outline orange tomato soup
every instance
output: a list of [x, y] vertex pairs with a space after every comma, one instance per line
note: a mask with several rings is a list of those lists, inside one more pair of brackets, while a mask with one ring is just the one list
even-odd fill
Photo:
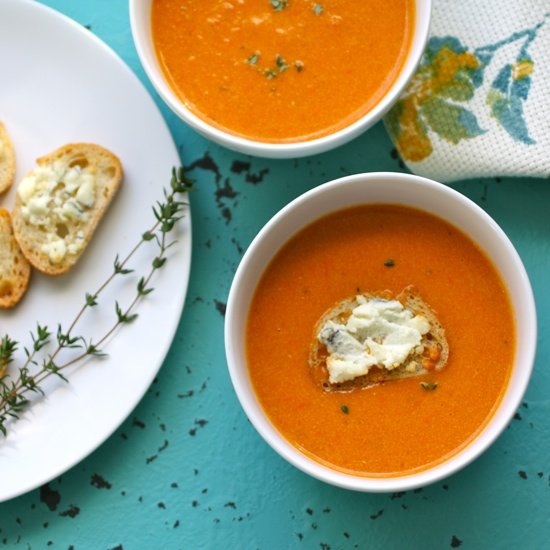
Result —
[[170, 86], [191, 111], [210, 124], [239, 136], [266, 142], [289, 142], [313, 139], [335, 132], [356, 121], [373, 107], [393, 84], [403, 66], [410, 47], [415, 17], [415, 0], [153, 0], [151, 19], [153, 39], [158, 58]]
[[[508, 294], [492, 263], [465, 234], [442, 220], [422, 211], [395, 205], [367, 205], [340, 211], [318, 220], [294, 236], [279, 252], [261, 277], [250, 308], [246, 337], [249, 373], [259, 400], [271, 422], [288, 441], [306, 455], [341, 471], [370, 476], [389, 476], [411, 473], [441, 462], [470, 443], [490, 419], [507, 387], [515, 354], [515, 326]], [[446, 332], [450, 350], [449, 361], [442, 371], [347, 392], [324, 392], [309, 373], [308, 356], [317, 321], [325, 311], [336, 303], [361, 291], [389, 290], [396, 294], [411, 283], [435, 311]], [[423, 381], [437, 383], [437, 388], [429, 392], [421, 385]]]

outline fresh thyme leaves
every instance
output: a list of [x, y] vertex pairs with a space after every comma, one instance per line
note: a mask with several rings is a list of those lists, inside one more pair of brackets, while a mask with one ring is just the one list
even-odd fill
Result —
[[317, 3], [316, 3], [313, 8], [314, 13], [318, 16], [322, 14], [323, 12], [323, 8], [321, 4]]
[[[86, 293], [83, 304], [66, 331], [59, 323], [54, 338], [47, 326], [37, 325], [35, 330], [31, 332], [32, 347], [23, 349], [26, 357], [13, 374], [8, 372], [8, 366], [14, 362], [19, 343], [6, 335], [0, 339], [0, 432], [7, 436], [7, 424], [10, 419], [17, 419], [21, 413], [29, 404], [28, 396], [32, 393], [44, 394], [41, 385], [47, 378], [54, 375], [67, 382], [64, 370], [88, 357], [104, 357], [102, 347], [119, 326], [133, 322], [138, 315], [134, 310], [140, 298], [149, 294], [155, 289], [149, 285], [155, 272], [166, 264], [168, 250], [175, 242], [169, 239], [169, 234], [183, 215], [185, 203], [180, 200], [179, 195], [191, 190], [194, 182], [186, 176], [183, 168], [173, 168], [169, 191], [165, 189], [162, 202], [157, 202], [153, 209], [156, 221], [148, 231], [144, 232], [137, 243], [123, 259], [116, 256], [111, 274], [107, 278], [93, 293]], [[98, 305], [100, 295], [116, 276], [126, 276], [134, 271], [128, 267], [129, 261], [140, 247], [148, 241], [155, 241], [158, 248], [157, 254], [152, 261], [148, 270], [138, 281], [134, 295], [129, 304], [123, 307], [116, 300], [115, 305], [115, 319], [109, 329], [95, 342], [75, 333], [76, 326], [87, 310]], [[50, 344], [53, 351], [48, 353], [44, 348]], [[73, 350], [69, 356], [65, 356], [68, 350]]]
[[429, 391], [433, 391], [438, 388], [438, 384], [433, 382], [428, 382], [422, 381], [424, 382], [420, 382], [420, 385], [424, 390]]
[[349, 414], [349, 409], [347, 405], [342, 405], [340, 408], [343, 413], [345, 414]]
[[120, 274], [125, 275], [130, 273], [134, 270], [129, 269], [125, 269], [119, 259], [118, 255], [117, 255], [114, 262], [114, 273], [116, 274]]
[[86, 301], [86, 305], [89, 307], [93, 307], [93, 306], [97, 305], [97, 301], [95, 297], [88, 293], [86, 293], [85, 297]]
[[275, 11], [281, 11], [286, 8], [288, 7], [288, 0], [270, 0], [270, 3], [272, 7], [273, 7]]
[[122, 309], [117, 301], [115, 304], [115, 309], [119, 325], [120, 324], [124, 324], [124, 323], [128, 324], [132, 322], [136, 319], [138, 315], [135, 313], [130, 315], [130, 314], [126, 312], [126, 313], [122, 311]]
[[0, 379], [4, 377], [8, 364], [11, 362], [13, 354], [17, 349], [17, 342], [13, 341], [6, 335], [0, 341]]
[[389, 259], [385, 261], [384, 264], [387, 267], [394, 267], [395, 265], [395, 263], [393, 259]]

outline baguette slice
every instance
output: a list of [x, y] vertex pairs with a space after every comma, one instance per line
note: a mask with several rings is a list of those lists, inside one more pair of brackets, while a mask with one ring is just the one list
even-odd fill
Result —
[[[356, 388], [362, 388], [393, 380], [415, 376], [421, 376], [441, 370], [447, 363], [449, 352], [449, 348], [444, 329], [441, 325], [435, 313], [430, 307], [419, 295], [412, 286], [405, 289], [394, 299], [388, 291], [381, 292], [365, 293], [345, 300], [337, 304], [323, 315], [315, 327], [314, 338], [310, 348], [309, 364], [311, 373], [315, 381], [326, 391], [350, 391]], [[364, 301], [373, 300], [397, 300], [414, 315], [422, 316], [428, 321], [429, 329], [421, 338], [420, 344], [414, 348], [400, 365], [389, 369], [380, 364], [372, 366], [365, 375], [337, 383], [331, 382], [327, 362], [329, 351], [326, 344], [318, 338], [321, 330], [329, 320], [342, 325], [350, 318], [352, 311]]]
[[0, 193], [3, 193], [9, 189], [13, 181], [15, 173], [15, 156], [12, 143], [2, 123], [0, 121]]
[[31, 266], [22, 253], [13, 235], [12, 225], [9, 212], [0, 207], [0, 308], [10, 308], [16, 305], [25, 293], [27, 289], [31, 271]]
[[66, 145], [36, 160], [37, 166], [19, 184], [12, 218], [15, 236], [23, 253], [34, 268], [48, 275], [60, 275], [66, 273], [76, 264], [88, 245], [98, 224], [119, 188], [123, 173], [121, 164], [117, 156], [99, 145], [84, 143]]

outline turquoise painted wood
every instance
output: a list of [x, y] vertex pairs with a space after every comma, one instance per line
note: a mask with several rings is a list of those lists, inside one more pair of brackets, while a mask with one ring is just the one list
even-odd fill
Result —
[[309, 478], [284, 462], [257, 436], [238, 404], [227, 373], [223, 342], [224, 309], [232, 277], [244, 250], [264, 223], [282, 206], [306, 190], [332, 178], [364, 171], [404, 171], [381, 124], [338, 151], [300, 160], [270, 161], [234, 154], [199, 137], [165, 108], [146, 80], [132, 42], [126, 0], [48, 0], [44, 3], [70, 16], [108, 43], [130, 66], [153, 94], [169, 125], [190, 175], [196, 179], [199, 191], [191, 196], [194, 240], [193, 261], [188, 298], [173, 345], [155, 382], [133, 413], [104, 445], [74, 468], [39, 489], [0, 505], [0, 541], [5, 547], [72, 549], [213, 548], [245, 549], [450, 548], [549, 548], [550, 530], [550, 292], [548, 285], [550, 269], [550, 182], [541, 180], [501, 179], [473, 180], [452, 185], [490, 213], [509, 235], [524, 260], [534, 286], [539, 316], [539, 351], [534, 375], [528, 393], [514, 420], [492, 448], [465, 470], [428, 488], [397, 494], [360, 494], [338, 489]]

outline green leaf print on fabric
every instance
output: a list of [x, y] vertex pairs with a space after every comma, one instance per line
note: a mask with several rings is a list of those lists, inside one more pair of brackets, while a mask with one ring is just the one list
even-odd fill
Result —
[[422, 109], [423, 116], [429, 127], [441, 137], [454, 144], [458, 143], [463, 139], [467, 139], [484, 133], [484, 130], [479, 127], [477, 120], [474, 114], [463, 107], [449, 103], [437, 97], [433, 97], [424, 102]]
[[470, 138], [483, 133], [473, 113], [457, 103], [463, 103], [472, 98], [475, 92], [475, 75], [480, 66], [478, 59], [463, 46], [459, 40], [453, 37], [438, 38], [433, 36], [428, 43], [422, 63], [402, 97], [386, 118], [386, 126], [400, 153], [406, 160], [419, 161], [430, 155], [433, 149], [428, 130], [429, 129], [448, 141], [455, 144], [464, 139]]
[[433, 146], [430, 133], [437, 134], [439, 138], [455, 145], [463, 140], [472, 139], [485, 133], [487, 129], [481, 127], [470, 103], [483, 83], [486, 69], [493, 61], [495, 52], [506, 45], [517, 42], [520, 46], [514, 59], [501, 68], [491, 84], [485, 102], [491, 115], [514, 140], [530, 145], [536, 143], [530, 135], [524, 116], [524, 103], [528, 98], [534, 66], [534, 62], [527, 49], [536, 37], [538, 30], [546, 23], [549, 13], [544, 20], [533, 28], [520, 31], [498, 42], [470, 50], [455, 37], [433, 37], [429, 40], [422, 62], [401, 98], [385, 118], [386, 127], [399, 152], [406, 161], [420, 162], [432, 154]]
[[523, 102], [527, 99], [531, 83], [531, 75], [533, 71], [533, 61], [529, 59], [520, 59], [514, 64], [508, 64], [502, 69], [493, 83], [487, 97], [487, 103], [491, 110], [491, 115], [496, 118], [503, 128], [516, 140], [528, 144], [537, 143], [530, 136], [523, 114]]

